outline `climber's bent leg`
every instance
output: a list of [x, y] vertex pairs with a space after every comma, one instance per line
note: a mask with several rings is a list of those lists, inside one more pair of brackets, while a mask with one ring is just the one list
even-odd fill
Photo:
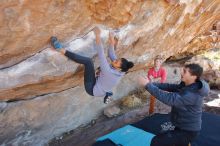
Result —
[[93, 96], [93, 88], [96, 82], [95, 74], [94, 65], [91, 59], [90, 58], [81, 56], [77, 54], [71, 52], [64, 49], [62, 45], [58, 40], [57, 37], [52, 36], [50, 40], [51, 40], [51, 45], [58, 51], [62, 53], [69, 58], [74, 61], [80, 64], [83, 64], [85, 68], [84, 75], [84, 84], [86, 92], [90, 95]]
[[71, 52], [67, 50], [66, 51], [64, 55], [68, 57], [70, 59], [80, 64], [83, 64], [85, 68], [84, 73], [84, 83], [85, 89], [88, 94], [92, 96], [94, 96], [93, 93], [93, 88], [96, 82], [95, 73], [94, 65], [92, 61], [93, 60], [87, 57], [81, 56], [77, 54]]

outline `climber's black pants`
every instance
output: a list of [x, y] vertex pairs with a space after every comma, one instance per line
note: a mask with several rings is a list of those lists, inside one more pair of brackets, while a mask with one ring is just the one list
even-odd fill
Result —
[[66, 50], [65, 56], [66, 56], [70, 59], [80, 64], [83, 64], [85, 69], [84, 72], [84, 84], [86, 92], [90, 95], [93, 96], [93, 88], [96, 82], [95, 73], [94, 65], [92, 61], [93, 60], [87, 57], [84, 57], [79, 55]]

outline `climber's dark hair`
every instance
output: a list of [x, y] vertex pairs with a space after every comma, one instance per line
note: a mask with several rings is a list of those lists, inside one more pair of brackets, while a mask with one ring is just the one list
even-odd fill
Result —
[[127, 60], [128, 59], [122, 58], [121, 59], [121, 70], [122, 72], [126, 72], [135, 65], [134, 64], [134, 63]]

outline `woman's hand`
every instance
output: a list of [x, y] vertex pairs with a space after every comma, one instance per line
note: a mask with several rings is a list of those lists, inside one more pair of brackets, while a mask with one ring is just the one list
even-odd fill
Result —
[[96, 37], [99, 36], [100, 38], [101, 31], [99, 27], [97, 25], [93, 30], [94, 34], [95, 32]]
[[94, 34], [95, 32], [96, 40], [96, 44], [101, 44], [101, 40], [100, 36], [101, 32], [100, 28], [96, 26], [93, 30]]
[[149, 77], [150, 82], [151, 80], [152, 82], [154, 78], [151, 74]]
[[109, 42], [113, 47], [115, 45], [114, 34], [113, 32], [109, 31]]

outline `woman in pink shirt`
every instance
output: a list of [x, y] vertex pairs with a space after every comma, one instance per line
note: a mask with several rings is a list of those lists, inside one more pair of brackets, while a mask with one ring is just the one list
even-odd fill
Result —
[[[151, 82], [157, 82], [164, 83], [166, 80], [167, 76], [166, 71], [162, 66], [162, 61], [163, 61], [162, 57], [158, 55], [154, 60], [154, 67], [150, 68], [148, 72], [147, 76]], [[150, 99], [149, 115], [150, 113], [151, 115], [154, 111], [155, 99], [155, 97], [151, 96]]]
[[147, 77], [148, 77], [151, 82], [157, 82], [164, 83], [166, 81], [166, 77], [167, 77], [166, 71], [162, 66], [162, 58], [160, 56], [156, 56], [156, 58], [154, 60], [154, 67], [153, 67], [149, 69]]

